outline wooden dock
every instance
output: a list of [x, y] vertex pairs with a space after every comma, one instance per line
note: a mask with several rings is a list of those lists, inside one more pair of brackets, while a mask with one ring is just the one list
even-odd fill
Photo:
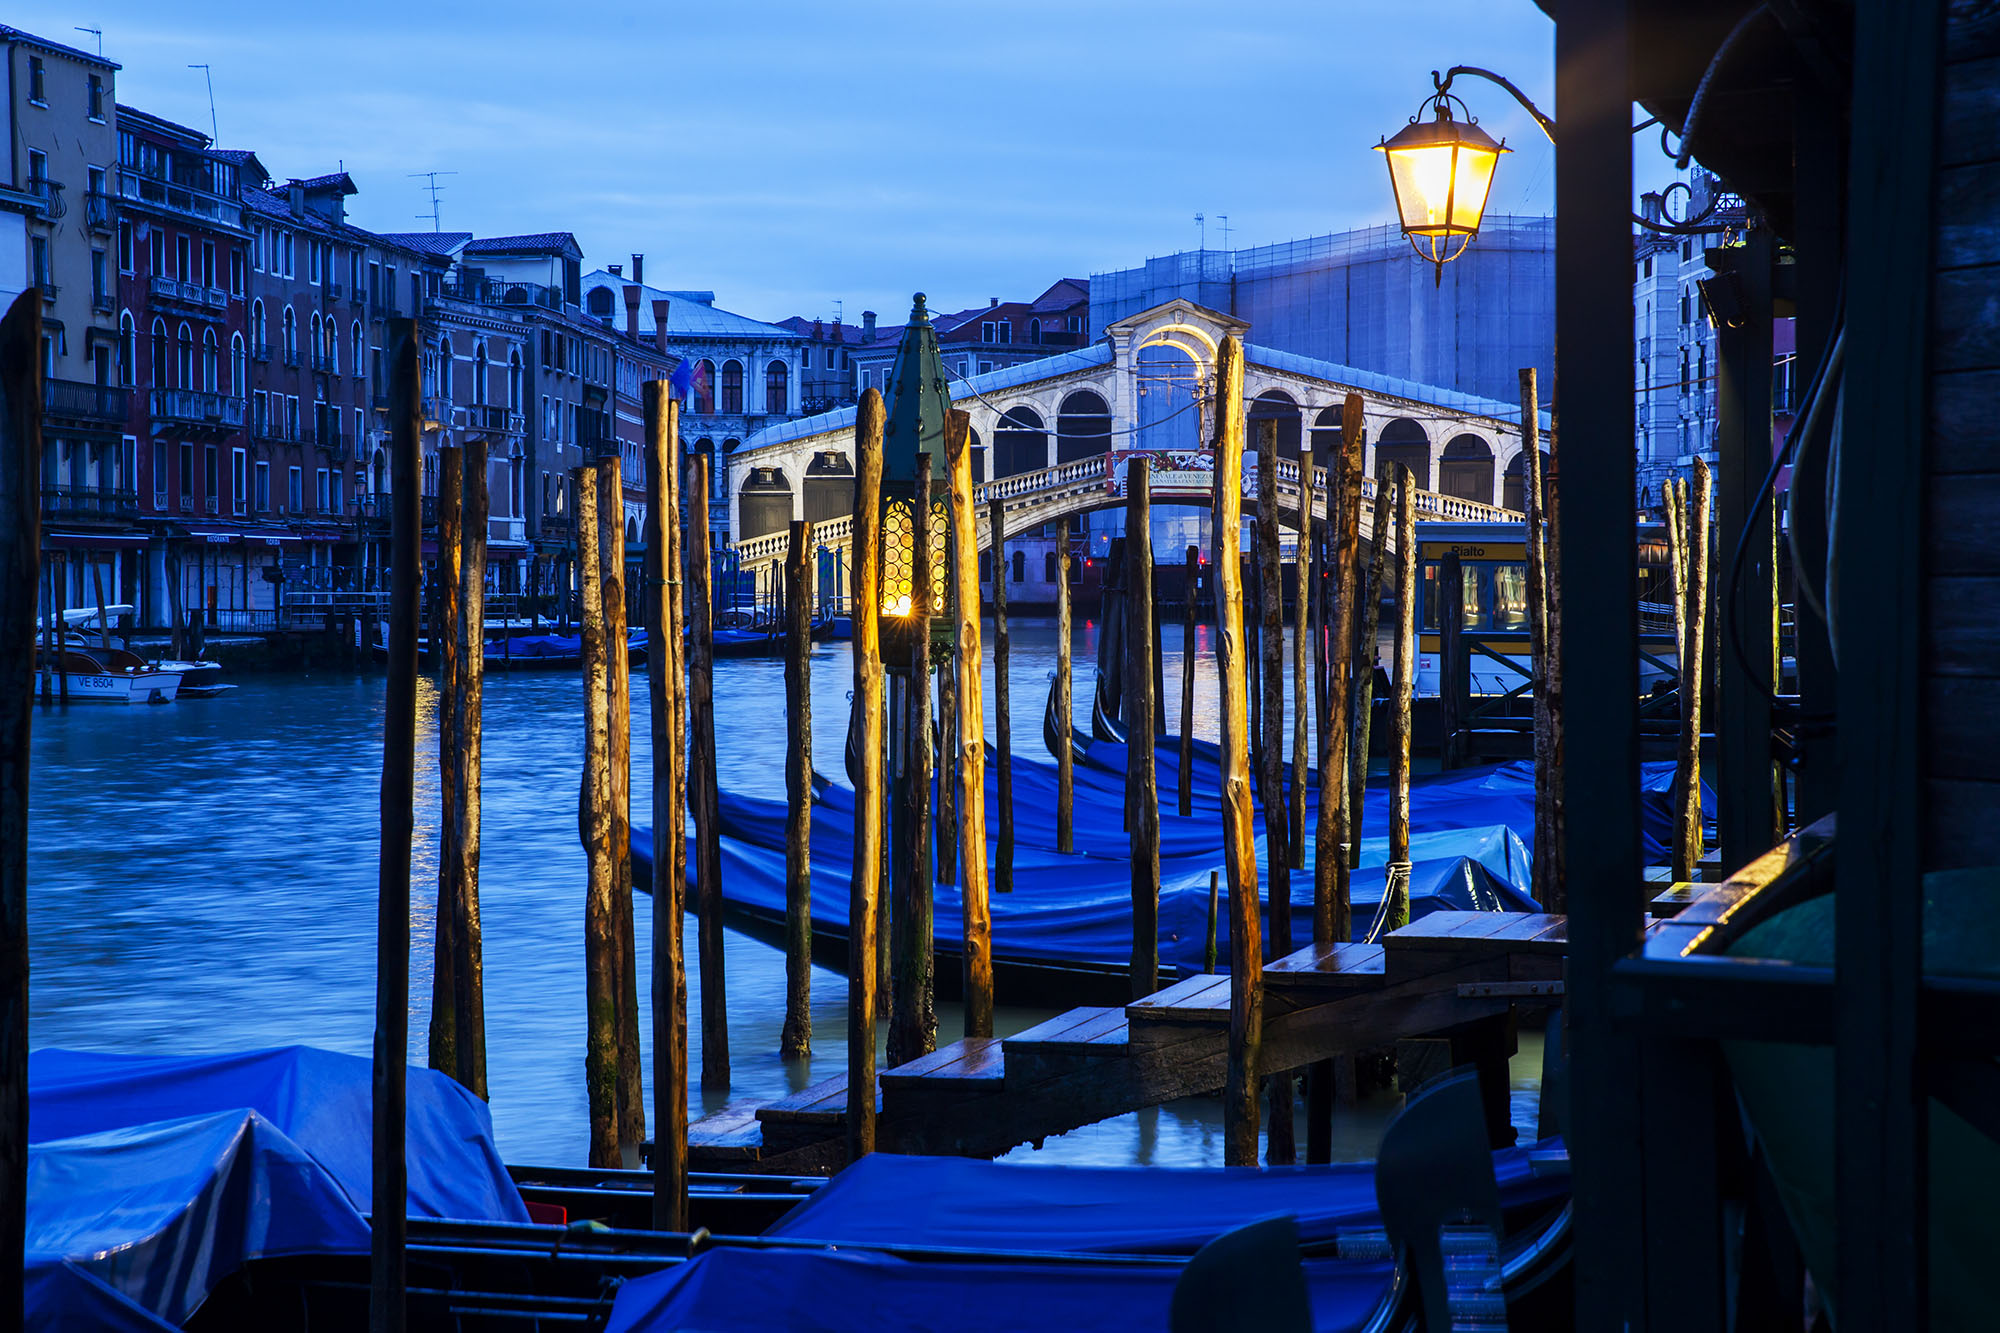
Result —
[[[989, 1157], [1121, 1113], [1223, 1088], [1226, 1069], [1230, 987], [1224, 974], [1197, 974], [1124, 1007], [1077, 1007], [1012, 1037], [964, 1039], [877, 1076], [878, 1146], [885, 1151]], [[1381, 943], [1306, 947], [1265, 967], [1265, 1070], [1296, 1069], [1340, 1053], [1390, 1045], [1400, 1038], [1444, 1033], [1503, 1015], [1516, 1002], [1547, 1002], [1560, 994], [1567, 922], [1561, 915], [1436, 911], [1385, 937]], [[700, 1170], [809, 1172], [836, 1169], [843, 1161], [844, 1075], [762, 1107], [731, 1106], [690, 1127], [691, 1165]]]

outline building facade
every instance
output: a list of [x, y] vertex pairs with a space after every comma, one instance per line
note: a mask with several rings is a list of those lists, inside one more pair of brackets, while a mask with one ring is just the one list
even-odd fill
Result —
[[[1004, 302], [995, 296], [986, 305], [933, 317], [942, 364], [954, 382], [1043, 358], [1088, 342], [1089, 283], [1082, 279], [1061, 279], [1031, 301]], [[854, 353], [855, 391], [884, 387], [892, 366], [897, 343], [898, 328], [887, 339], [866, 338]], [[867, 331], [873, 332], [873, 312], [864, 314]]]

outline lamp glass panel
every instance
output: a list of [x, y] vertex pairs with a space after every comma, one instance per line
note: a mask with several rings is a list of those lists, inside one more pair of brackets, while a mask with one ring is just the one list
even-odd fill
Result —
[[881, 612], [888, 617], [900, 618], [909, 615], [912, 609], [913, 569], [913, 518], [911, 502], [897, 499], [885, 505], [881, 537], [882, 548]]
[[1451, 224], [1446, 214], [1451, 195], [1455, 145], [1445, 144], [1386, 149], [1402, 226], [1407, 234], [1428, 235], [1447, 231]]
[[1498, 158], [1498, 152], [1461, 144], [1456, 151], [1456, 175], [1455, 190], [1452, 196], [1451, 223], [1456, 228], [1475, 232], [1479, 229]]

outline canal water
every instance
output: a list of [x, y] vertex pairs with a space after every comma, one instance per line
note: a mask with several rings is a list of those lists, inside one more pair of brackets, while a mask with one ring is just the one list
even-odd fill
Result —
[[[302, 1043], [368, 1056], [373, 1032], [374, 942], [384, 677], [378, 673], [241, 676], [227, 696], [154, 707], [70, 706], [36, 714], [29, 841], [32, 1046], [189, 1054]], [[582, 1165], [589, 1141], [584, 1076], [583, 905], [585, 874], [575, 815], [583, 743], [580, 678], [568, 671], [486, 676], [482, 905], [491, 1110], [500, 1147], [509, 1161]], [[844, 1070], [845, 978], [822, 968], [813, 972], [814, 1055], [792, 1063], [776, 1056], [784, 1006], [783, 954], [731, 932], [726, 947], [732, 1086], [689, 1089], [694, 1117], [740, 1100], [768, 1101]], [[1183, 1165], [1221, 1164], [1220, 1104], [1200, 1097], [1112, 1119], [1010, 1154], [1023, 1161]], [[780, 661], [720, 660], [714, 676], [719, 777], [726, 790], [781, 794], [786, 729]], [[427, 1043], [437, 839], [436, 691], [420, 680], [416, 841], [413, 862], [411, 1053], [421, 1063]], [[1016, 754], [1046, 760], [1040, 721], [1056, 656], [1053, 620], [1014, 620], [1010, 677]], [[813, 651], [814, 745], [819, 771], [839, 780], [851, 677], [847, 644], [822, 644]], [[1396, 1098], [1386, 1094], [1340, 1115], [1335, 1134], [1340, 1157], [1369, 1157]], [[649, 722], [643, 671], [635, 674], [633, 808], [643, 823], [650, 806]], [[1212, 631], [1196, 631], [1196, 734], [1218, 735]], [[1532, 1135], [1540, 1039], [1525, 1030], [1513, 1073], [1516, 1122]], [[1075, 708], [1087, 727], [1096, 627], [1076, 627]], [[1172, 625], [1164, 633], [1165, 704], [1171, 730], [1180, 719], [1181, 633]], [[701, 1070], [698, 963], [688, 920], [691, 1069]], [[650, 899], [640, 894], [636, 913], [640, 975], [649, 967]], [[996, 1020], [1003, 1036], [1051, 1014], [1002, 1005]], [[940, 1041], [963, 1031], [956, 1006], [940, 1006]], [[990, 662], [985, 696], [990, 734], [993, 700]]]

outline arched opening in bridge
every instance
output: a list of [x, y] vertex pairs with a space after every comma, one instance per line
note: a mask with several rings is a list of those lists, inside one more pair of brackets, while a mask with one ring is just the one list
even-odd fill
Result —
[[1100, 394], [1087, 390], [1078, 390], [1067, 395], [1060, 405], [1057, 418], [1057, 464], [1105, 454], [1111, 447], [1111, 418], [1108, 406]]
[[792, 490], [788, 479], [782, 469], [774, 467], [760, 467], [752, 469], [739, 494], [740, 540], [747, 540], [787, 529], [792, 517]]
[[1281, 457], [1295, 460], [1299, 457], [1301, 444], [1301, 414], [1295, 401], [1285, 391], [1272, 389], [1260, 394], [1252, 402], [1247, 413], [1247, 430], [1246, 447], [1252, 451], [1262, 451], [1266, 421], [1275, 423], [1278, 450]]
[[1493, 452], [1482, 438], [1470, 434], [1460, 434], [1447, 443], [1440, 460], [1438, 490], [1444, 494], [1489, 505], [1493, 503], [1495, 464]]
[[997, 478], [1043, 470], [1048, 467], [1047, 433], [1042, 417], [1030, 407], [1018, 406], [1008, 410], [996, 425], [993, 474]]
[[1375, 475], [1379, 477], [1383, 468], [1400, 464], [1409, 468], [1419, 489], [1431, 490], [1430, 440], [1422, 425], [1410, 418], [1398, 418], [1389, 422], [1378, 436], [1376, 448]]
[[1201, 387], [1200, 370], [1184, 348], [1177, 344], [1154, 343], [1139, 348], [1135, 356], [1138, 426], [1136, 447], [1157, 452], [1190, 452], [1202, 449], [1199, 403]]
[[[1310, 441], [1317, 467], [1330, 468], [1334, 466], [1341, 452], [1344, 404], [1334, 404], [1316, 413], [1310, 433]], [[1365, 429], [1362, 433], [1365, 446]]]
[[854, 473], [852, 464], [845, 453], [837, 449], [827, 449], [816, 454], [806, 468], [804, 484], [804, 520], [815, 524], [842, 517], [850, 517], [853, 511]]
[[[1505, 470], [1502, 480], [1502, 506], [1518, 512], [1525, 512], [1525, 473], [1526, 469], [1525, 450], [1516, 453]], [[1544, 507], [1548, 491], [1547, 480], [1549, 464], [1549, 453], [1545, 449], [1541, 454], [1541, 465], [1543, 480]]]

